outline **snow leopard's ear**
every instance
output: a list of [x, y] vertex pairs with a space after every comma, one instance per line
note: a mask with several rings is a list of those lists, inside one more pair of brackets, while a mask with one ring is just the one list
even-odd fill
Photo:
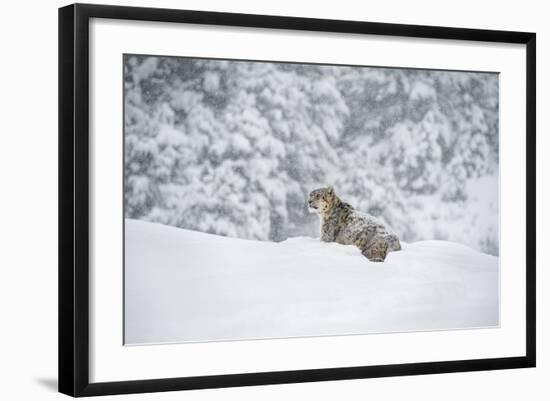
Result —
[[328, 194], [333, 195], [334, 193], [334, 188], [332, 186], [328, 186], [327, 190]]

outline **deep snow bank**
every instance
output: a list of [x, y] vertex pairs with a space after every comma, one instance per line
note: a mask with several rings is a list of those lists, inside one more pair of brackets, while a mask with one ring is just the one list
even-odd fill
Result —
[[498, 326], [498, 257], [483, 254], [459, 244], [440, 241], [426, 241], [403, 245], [403, 250], [389, 254], [385, 263], [370, 263], [356, 248], [303, 237], [290, 239], [280, 243], [252, 241], [224, 237], [133, 220], [126, 220], [125, 253], [125, 342], [129, 344], [285, 337], [478, 327]]

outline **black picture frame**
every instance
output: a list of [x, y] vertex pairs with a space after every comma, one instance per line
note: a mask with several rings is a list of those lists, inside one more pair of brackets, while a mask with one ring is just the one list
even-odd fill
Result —
[[[259, 15], [98, 5], [74, 4], [59, 9], [59, 245], [59, 391], [72, 396], [84, 396], [181, 390], [351, 379], [534, 367], [536, 363], [536, 251], [536, 181], [535, 177], [536, 155], [536, 33], [393, 24]], [[337, 368], [252, 373], [112, 382], [90, 383], [89, 378], [89, 193], [89, 102], [89, 22], [91, 18], [169, 22], [213, 25], [395, 36], [524, 44], [526, 48], [526, 147], [527, 154], [526, 201], [526, 334], [525, 355], [517, 357], [447, 361], [374, 366], [358, 366]]]

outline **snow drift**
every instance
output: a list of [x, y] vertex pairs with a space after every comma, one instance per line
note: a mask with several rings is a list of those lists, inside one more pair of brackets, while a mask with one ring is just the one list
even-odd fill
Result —
[[126, 220], [125, 239], [125, 344], [133, 344], [250, 339], [466, 328], [495, 326], [499, 324], [499, 265], [497, 257], [484, 254], [462, 245], [441, 241], [424, 241], [403, 245], [403, 251], [390, 253], [384, 263], [370, 263], [356, 248], [304, 237], [292, 238], [279, 243], [236, 239], [133, 220]]

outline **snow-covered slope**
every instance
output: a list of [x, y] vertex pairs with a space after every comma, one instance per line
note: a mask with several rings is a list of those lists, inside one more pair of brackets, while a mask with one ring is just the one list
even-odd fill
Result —
[[280, 243], [252, 241], [218, 236], [133, 220], [126, 220], [125, 309], [125, 343], [133, 344], [347, 334], [496, 326], [499, 322], [498, 257], [483, 254], [459, 244], [439, 241], [426, 241], [403, 245], [403, 250], [389, 254], [385, 263], [370, 263], [356, 248], [303, 237], [293, 238]]

